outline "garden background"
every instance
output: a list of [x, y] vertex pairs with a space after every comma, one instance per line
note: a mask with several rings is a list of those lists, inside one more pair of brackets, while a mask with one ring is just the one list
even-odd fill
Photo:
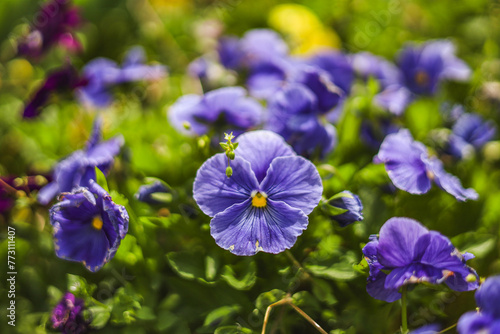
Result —
[[[366, 291], [367, 266], [361, 250], [371, 234], [376, 234], [385, 221], [394, 216], [410, 217], [449, 237], [458, 250], [471, 252], [477, 257], [467, 263], [483, 278], [500, 272], [499, 228], [500, 224], [500, 141], [491, 141], [470, 158], [458, 161], [444, 160], [446, 170], [459, 177], [464, 186], [474, 188], [480, 196], [478, 201], [460, 202], [437, 187], [422, 196], [387, 188], [390, 181], [383, 166], [371, 163], [377, 151], [362, 142], [359, 134], [362, 120], [372, 116], [373, 82], [356, 81], [337, 125], [338, 143], [325, 159], [313, 159], [322, 177], [325, 199], [345, 189], [359, 195], [364, 207], [364, 221], [342, 228], [317, 207], [309, 217], [309, 225], [289, 252], [275, 255], [261, 252], [251, 257], [239, 257], [219, 247], [209, 233], [210, 218], [201, 212], [192, 197], [193, 179], [204, 161], [222, 149], [210, 144], [210, 138], [184, 136], [168, 122], [168, 109], [182, 94], [202, 94], [201, 82], [187, 73], [188, 64], [197, 57], [214, 52], [218, 35], [242, 36], [252, 28], [272, 28], [282, 35], [294, 54], [308, 54], [325, 45], [352, 54], [365, 50], [393, 61], [405, 43], [449, 38], [457, 47], [457, 56], [472, 68], [471, 80], [465, 83], [445, 82], [437, 95], [415, 99], [397, 122], [410, 130], [414, 137], [437, 152], [441, 129], [448, 127], [442, 112], [443, 103], [458, 104], [500, 124], [500, 5], [496, 1], [476, 0], [455, 1], [317, 0], [306, 1], [244, 0], [199, 1], [181, 0], [76, 0], [83, 21], [76, 33], [84, 51], [73, 55], [58, 47], [36, 61], [16, 56], [14, 45], [36, 16], [39, 1], [3, 0], [0, 4], [0, 173], [1, 177], [49, 176], [56, 162], [86, 145], [96, 114], [102, 115], [105, 140], [122, 133], [125, 143], [106, 180], [114, 201], [127, 207], [131, 225], [114, 258], [95, 274], [80, 264], [56, 257], [48, 207], [37, 203], [35, 191], [16, 195], [12, 206], [0, 216], [1, 247], [0, 290], [0, 332], [5, 333], [53, 333], [49, 314], [67, 290], [84, 299], [93, 330], [97, 333], [212, 333], [222, 326], [217, 333], [260, 333], [266, 307], [289, 293], [297, 305], [329, 333], [396, 333], [401, 325], [400, 302], [388, 303], [371, 298]], [[128, 50], [137, 44], [144, 48], [149, 64], [162, 64], [168, 67], [167, 77], [151, 82], [128, 84], [114, 92], [115, 103], [101, 111], [85, 108], [68, 93], [54, 97], [37, 119], [22, 119], [23, 106], [43, 82], [47, 73], [68, 61], [79, 69], [95, 57], [105, 57], [120, 63]], [[410, 329], [437, 322], [443, 329], [456, 323], [462, 314], [475, 309], [474, 292], [457, 293], [443, 286], [421, 285], [409, 293], [408, 309]], [[289, 306], [275, 307], [268, 324], [268, 333], [314, 333], [312, 326]], [[16, 327], [7, 325], [7, 226], [16, 229]], [[134, 195], [141, 185], [151, 182], [154, 177], [170, 185], [171, 192], [152, 205], [139, 201]], [[239, 84], [236, 76], [220, 74], [216, 86]]]

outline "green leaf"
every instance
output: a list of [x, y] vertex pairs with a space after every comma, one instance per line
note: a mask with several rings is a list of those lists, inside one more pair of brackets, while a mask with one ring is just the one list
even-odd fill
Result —
[[270, 305], [282, 299], [287, 295], [284, 291], [278, 289], [274, 289], [267, 292], [262, 293], [257, 297], [256, 302], [256, 306], [260, 311], [265, 312], [266, 308]]
[[109, 190], [106, 178], [102, 171], [97, 167], [95, 167], [96, 181], [104, 190], [109, 193]]
[[238, 290], [246, 290], [251, 288], [255, 284], [256, 280], [256, 265], [255, 261], [251, 258], [247, 258], [242, 260], [235, 265], [225, 265], [222, 271], [221, 278], [225, 280], [229, 285]]
[[337, 303], [337, 299], [334, 295], [333, 290], [330, 284], [326, 281], [322, 279], [316, 278], [314, 278], [313, 281], [312, 288], [312, 292], [315, 297], [320, 301], [325, 303], [330, 306], [331, 306]]
[[[173, 270], [182, 277], [189, 280], [197, 280], [203, 283], [210, 284], [214, 284], [217, 270], [216, 271], [214, 259], [206, 259], [206, 258], [201, 251], [181, 251], [179, 252], [171, 252], [167, 254], [167, 259]], [[208, 278], [206, 274], [208, 274]]]
[[104, 306], [93, 306], [88, 308], [88, 309], [91, 313], [91, 327], [98, 329], [105, 327], [109, 320], [111, 314], [109, 308]]
[[214, 334], [253, 334], [254, 332], [250, 329], [239, 326], [223, 326], [225, 327], [220, 327], [215, 330]]
[[237, 305], [233, 305], [231, 306], [223, 306], [216, 309], [210, 312], [206, 317], [203, 325], [207, 330], [216, 326], [230, 322], [234, 315], [241, 311], [241, 306]]
[[462, 252], [468, 252], [473, 254], [478, 258], [483, 258], [496, 248], [497, 240], [496, 236], [489, 234], [480, 234], [477, 232], [468, 232], [461, 234], [454, 237], [451, 240], [454, 246], [458, 248]]

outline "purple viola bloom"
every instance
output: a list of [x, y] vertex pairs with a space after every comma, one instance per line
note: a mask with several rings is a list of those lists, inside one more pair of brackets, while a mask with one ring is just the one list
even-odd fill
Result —
[[80, 25], [80, 17], [77, 8], [71, 5], [71, 1], [66, 1], [54, 0], [45, 3], [35, 17], [40, 19], [34, 20], [35, 23], [31, 26], [29, 35], [18, 42], [18, 54], [24, 56], [35, 58], [39, 57], [55, 44], [59, 44], [71, 51], [77, 51], [81, 49], [81, 46], [72, 30]]
[[246, 96], [246, 91], [240, 87], [225, 87], [208, 92], [204, 96], [194, 95], [185, 95], [178, 99], [171, 107], [169, 111], [169, 118], [172, 124], [181, 132], [192, 135], [203, 135], [213, 130], [220, 135], [229, 129], [236, 134], [257, 127], [262, 121], [263, 112], [262, 107], [257, 101], [252, 98]]
[[49, 73], [44, 83], [37, 91], [30, 101], [26, 105], [23, 112], [23, 118], [28, 119], [37, 117], [40, 113], [42, 108], [46, 105], [53, 93], [70, 92], [77, 88], [87, 84], [86, 80], [80, 77], [77, 71], [73, 66], [69, 64], [65, 66]]
[[38, 201], [44, 205], [48, 204], [57, 194], [70, 191], [76, 187], [83, 187], [87, 186], [90, 180], [96, 178], [95, 169], [97, 166], [105, 175], [109, 172], [115, 157], [119, 152], [124, 143], [123, 136], [117, 136], [103, 142], [101, 130], [102, 122], [100, 118], [97, 118], [94, 123], [91, 136], [84, 150], [78, 150], [73, 153], [57, 164], [54, 170], [53, 177], [54, 180], [41, 189], [38, 195]]
[[[394, 217], [387, 221], [380, 230], [379, 236], [372, 236], [369, 243], [362, 249], [370, 268], [370, 274], [367, 284], [367, 292], [374, 298], [390, 302], [400, 299], [399, 289], [405, 285], [425, 282], [433, 284], [445, 283], [452, 289], [456, 291], [467, 291], [476, 289], [478, 285], [477, 281], [479, 277], [474, 270], [466, 265], [466, 261], [474, 257], [473, 255], [468, 253], [462, 254], [454, 247], [448, 238], [435, 231], [430, 231], [413, 219], [398, 217]], [[471, 275], [474, 279], [470, 279]]]
[[53, 328], [58, 330], [65, 334], [84, 333], [88, 330], [88, 322], [83, 318], [84, 300], [76, 297], [71, 292], [66, 292], [60, 301], [52, 311], [51, 320], [53, 324]]
[[254, 64], [259, 62], [277, 58], [284, 58], [288, 55], [289, 51], [288, 47], [279, 34], [272, 30], [268, 29], [254, 29], [247, 32], [240, 41], [240, 48], [243, 54], [244, 62], [248, 65]]
[[217, 46], [217, 50], [219, 58], [220, 63], [225, 67], [229, 69], [235, 70], [241, 67], [243, 58], [243, 53], [240, 47], [240, 42], [237, 37], [229, 36], [225, 36], [220, 39]]
[[343, 210], [344, 212], [337, 214], [335, 213], [330, 215], [330, 218], [338, 222], [341, 227], [345, 227], [355, 222], [360, 221], [364, 219], [362, 212], [363, 208], [362, 202], [358, 196], [349, 191], [344, 191], [334, 196], [324, 203], [323, 204], [323, 209], [329, 214], [329, 207], [335, 208], [335, 211]]
[[315, 166], [305, 158], [296, 155], [280, 136], [270, 131], [261, 130], [246, 133], [237, 137], [238, 145], [235, 158], [231, 163], [233, 174], [230, 178], [226, 176], [227, 158], [224, 153], [217, 154], [205, 162], [198, 171], [194, 182], [193, 196], [202, 211], [212, 218], [210, 226], [212, 235], [219, 246], [237, 255], [248, 256], [253, 255], [260, 251], [276, 254], [294, 246], [298, 236], [308, 227], [308, 216], [317, 205], [323, 190], [321, 179]]
[[113, 99], [110, 89], [119, 84], [140, 81], [151, 81], [163, 78], [166, 74], [166, 67], [161, 65], [144, 65], [146, 59], [144, 51], [141, 47], [134, 47], [126, 54], [122, 67], [118, 66], [114, 61], [104, 58], [98, 58], [91, 61], [83, 68], [82, 76], [88, 83], [75, 91], [76, 95], [82, 104], [92, 106], [90, 107], [104, 108], [108, 106], [112, 103]]
[[125, 207], [115, 204], [109, 194], [93, 180], [89, 180], [88, 187], [75, 188], [72, 192], [61, 194], [59, 198], [60, 202], [54, 205], [50, 210], [50, 221], [54, 229], [55, 249], [58, 257], [72, 261], [82, 262], [87, 269], [93, 272], [98, 271], [106, 263], [113, 258], [121, 242], [128, 230], [129, 217]]
[[466, 312], [459, 320], [457, 328], [459, 334], [492, 333], [500, 333], [500, 276], [497, 275], [486, 279], [484, 283], [480, 286], [475, 295], [476, 302], [479, 308], [479, 312]]
[[287, 59], [276, 58], [258, 62], [250, 66], [246, 85], [251, 95], [257, 98], [268, 99], [274, 95], [285, 83], [291, 70], [291, 65]]
[[351, 59], [345, 54], [333, 50], [331, 51], [324, 51], [317, 54], [306, 61], [310, 65], [317, 67], [328, 73], [330, 81], [344, 92], [345, 96], [349, 95], [354, 77], [354, 72]]
[[474, 152], [474, 150], [479, 150], [488, 142], [492, 140], [496, 134], [496, 127], [493, 121], [484, 121], [478, 114], [466, 113], [461, 115], [453, 127], [452, 130], [446, 151], [458, 158], [463, 158], [468, 156]]
[[429, 156], [426, 148], [422, 143], [415, 141], [407, 129], [402, 129], [398, 132], [387, 136], [383, 142], [378, 153], [374, 158], [374, 163], [384, 163], [389, 176], [391, 180], [397, 188], [404, 190], [412, 194], [423, 194], [428, 192], [431, 187], [431, 181], [435, 181], [436, 185], [450, 194], [460, 201], [465, 201], [468, 199], [476, 200], [478, 195], [474, 189], [470, 188], [467, 189], [463, 188], [459, 179], [445, 171], [442, 163], [438, 158]]
[[378, 82], [380, 86], [380, 92], [374, 98], [375, 104], [382, 108], [387, 110], [393, 114], [397, 115], [401, 115], [413, 98], [412, 93], [404, 86], [403, 79], [403, 75], [399, 69], [392, 63], [380, 57], [371, 54], [367, 52], [362, 52], [353, 56], [353, 67], [358, 74], [365, 80], [371, 77], [375, 78]]
[[274, 96], [269, 102], [269, 115], [266, 128], [280, 134], [294, 149], [299, 154], [307, 157], [314, 156], [318, 156], [323, 157], [334, 149], [336, 141], [336, 130], [331, 124], [327, 123], [320, 119], [321, 113], [317, 106], [317, 99], [313, 92], [303, 85], [295, 83], [286, 85], [278, 92]]
[[411, 45], [404, 48], [399, 57], [398, 62], [400, 68], [403, 74], [405, 86], [414, 93], [418, 95], [433, 95], [436, 93], [440, 83], [444, 80], [467, 81], [470, 77], [471, 71], [467, 64], [455, 56], [455, 48], [452, 42], [447, 40], [438, 40], [425, 43], [419, 46]]

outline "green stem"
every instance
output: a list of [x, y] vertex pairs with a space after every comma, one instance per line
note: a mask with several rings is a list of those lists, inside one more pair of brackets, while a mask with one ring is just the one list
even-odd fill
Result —
[[407, 317], [407, 287], [405, 284], [402, 288], [402, 290], [401, 295], [402, 293], [401, 304], [402, 308], [401, 312], [402, 322], [402, 326], [401, 330], [402, 334], [406, 334], [410, 331], [408, 331]]

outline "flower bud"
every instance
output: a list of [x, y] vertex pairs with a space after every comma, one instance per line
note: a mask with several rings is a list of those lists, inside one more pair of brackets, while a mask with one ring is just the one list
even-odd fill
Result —
[[226, 169], [226, 175], [227, 177], [231, 177], [233, 173], [233, 171], [231, 167], [229, 165]]

